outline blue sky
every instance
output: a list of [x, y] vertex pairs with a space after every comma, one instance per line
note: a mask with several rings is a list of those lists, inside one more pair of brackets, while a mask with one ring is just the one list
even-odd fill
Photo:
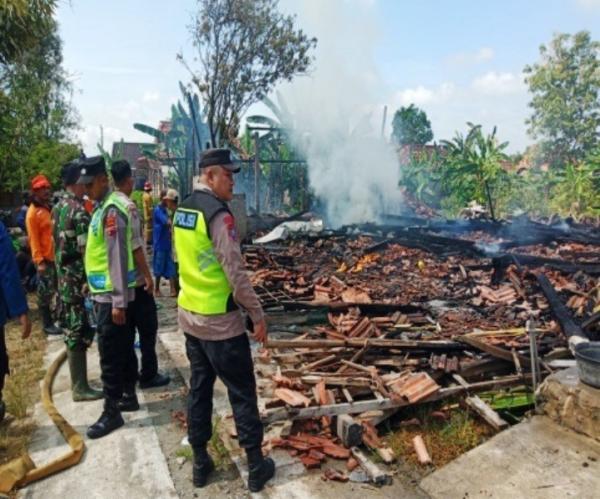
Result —
[[[384, 0], [281, 0], [282, 11], [298, 14], [298, 26], [320, 39], [312, 77], [317, 80], [327, 65], [340, 64], [341, 80], [336, 84], [353, 87], [352, 99], [372, 107], [378, 117], [385, 104], [391, 113], [400, 106], [413, 102], [427, 111], [437, 140], [451, 138], [456, 130], [464, 130], [466, 121], [481, 123], [487, 128], [497, 125], [500, 138], [511, 142], [511, 151], [522, 150], [531, 140], [526, 133], [528, 93], [522, 78], [523, 67], [538, 60], [540, 44], [549, 42], [554, 32], [591, 31], [593, 38], [600, 39], [600, 0], [488, 0], [418, 1]], [[180, 51], [192, 62], [194, 51], [188, 29], [197, 2], [190, 0], [159, 1], [155, 0], [73, 0], [61, 2], [57, 15], [64, 44], [64, 61], [75, 87], [74, 102], [81, 116], [81, 129], [78, 135], [88, 154], [93, 154], [103, 125], [106, 147], [116, 140], [148, 140], [132, 128], [134, 122], [153, 124], [168, 117], [170, 105], [179, 98], [178, 80], [189, 81], [189, 73], [174, 57]], [[304, 78], [282, 87], [282, 91], [297, 107], [303, 104], [295, 91]], [[353, 80], [367, 82], [356, 87]], [[263, 110], [259, 105], [251, 112]]]

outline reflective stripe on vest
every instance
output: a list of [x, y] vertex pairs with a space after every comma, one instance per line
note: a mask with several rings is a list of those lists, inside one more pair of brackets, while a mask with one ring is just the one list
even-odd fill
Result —
[[227, 306], [232, 290], [225, 273], [214, 252], [213, 244], [209, 237], [207, 225], [203, 212], [186, 208], [178, 208], [174, 216], [174, 233], [175, 245], [179, 266], [180, 290], [178, 297], [178, 305], [184, 309], [202, 315], [215, 315], [228, 312]]
[[107, 242], [104, 237], [104, 222], [106, 211], [113, 206], [126, 216], [127, 222], [127, 243], [128, 265], [127, 280], [129, 289], [136, 286], [136, 271], [131, 244], [132, 238], [132, 230], [127, 205], [113, 192], [108, 196], [103, 204], [94, 211], [89, 227], [84, 261], [89, 289], [93, 294], [111, 292], [114, 288], [110, 276]]

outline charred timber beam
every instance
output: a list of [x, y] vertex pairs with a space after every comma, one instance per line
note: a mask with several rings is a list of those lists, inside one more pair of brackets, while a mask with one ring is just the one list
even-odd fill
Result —
[[591, 276], [595, 276], [600, 275], [600, 264], [577, 264], [564, 260], [540, 257], [530, 255], [512, 254], [497, 254], [493, 256], [493, 265], [496, 270], [503, 269], [514, 263], [532, 268], [544, 266], [567, 273], [574, 273], [581, 271]]
[[305, 339], [299, 340], [287, 340], [269, 339], [265, 345], [266, 348], [333, 348], [337, 347], [354, 348], [363, 348], [367, 346], [374, 348], [410, 349], [423, 350], [448, 351], [464, 350], [465, 346], [461, 343], [450, 341], [419, 341], [388, 339], [371, 339], [349, 338], [344, 340]]
[[552, 314], [559, 324], [563, 332], [568, 339], [573, 336], [577, 336], [587, 338], [587, 335], [579, 325], [577, 325], [573, 319], [571, 314], [548, 279], [544, 274], [538, 274], [536, 277], [543, 293], [548, 301]]
[[596, 323], [600, 321], [600, 312], [596, 312], [591, 316], [583, 322], [581, 326], [583, 330], [587, 330], [588, 329]]
[[[489, 344], [468, 335], [459, 337], [458, 340], [467, 344], [483, 352], [487, 353], [493, 357], [504, 360], [512, 364], [514, 363], [514, 357], [511, 351]], [[530, 359], [522, 355], [516, 354], [521, 365], [530, 367], [531, 363]]]
[[[268, 423], [283, 420], [306, 419], [319, 418], [325, 416], [334, 416], [342, 414], [358, 414], [369, 411], [399, 408], [411, 405], [415, 405], [403, 399], [384, 398], [380, 400], [368, 400], [345, 403], [325, 405], [303, 408], [284, 407], [267, 410], [266, 414], [262, 417], [263, 422]], [[464, 386], [455, 386], [441, 389], [427, 398], [419, 400], [418, 404], [440, 400], [468, 392], [472, 393], [498, 389], [506, 387], [521, 385], [532, 378], [529, 374], [524, 376], [510, 376], [494, 380], [468, 384]]]

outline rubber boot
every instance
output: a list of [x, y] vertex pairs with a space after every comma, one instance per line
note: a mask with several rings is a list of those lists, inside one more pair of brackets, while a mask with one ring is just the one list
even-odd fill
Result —
[[132, 412], [136, 411], [140, 409], [139, 403], [135, 389], [135, 384], [133, 385], [124, 387], [123, 394], [122, 398], [118, 402], [118, 407], [121, 412]]
[[74, 402], [97, 400], [103, 397], [103, 393], [90, 387], [88, 383], [87, 374], [87, 356], [85, 350], [72, 350], [67, 348], [67, 353], [71, 379], [71, 383], [72, 397]]
[[104, 405], [104, 409], [98, 421], [88, 428], [87, 433], [88, 438], [93, 439], [100, 438], [107, 435], [125, 424], [118, 407], [116, 400], [106, 398]]
[[200, 447], [193, 450], [194, 455], [193, 474], [193, 485], [198, 488], [204, 487], [207, 483], [209, 474], [214, 470], [214, 464], [205, 447]]
[[49, 306], [44, 306], [39, 308], [42, 318], [43, 326], [43, 330], [45, 334], [50, 335], [58, 335], [62, 334], [62, 330], [54, 324]]
[[259, 492], [264, 486], [275, 474], [275, 464], [272, 459], [263, 457], [261, 447], [256, 447], [254, 448], [246, 449], [246, 455], [247, 453], [249, 474], [248, 481], [248, 488], [250, 492]]

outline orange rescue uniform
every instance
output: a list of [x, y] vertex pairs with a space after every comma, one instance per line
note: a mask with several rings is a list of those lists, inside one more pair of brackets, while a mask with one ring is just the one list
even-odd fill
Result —
[[52, 226], [51, 213], [48, 207], [37, 205], [32, 202], [29, 207], [26, 216], [26, 225], [33, 262], [37, 266], [43, 261], [54, 262], [54, 244], [52, 232]]

